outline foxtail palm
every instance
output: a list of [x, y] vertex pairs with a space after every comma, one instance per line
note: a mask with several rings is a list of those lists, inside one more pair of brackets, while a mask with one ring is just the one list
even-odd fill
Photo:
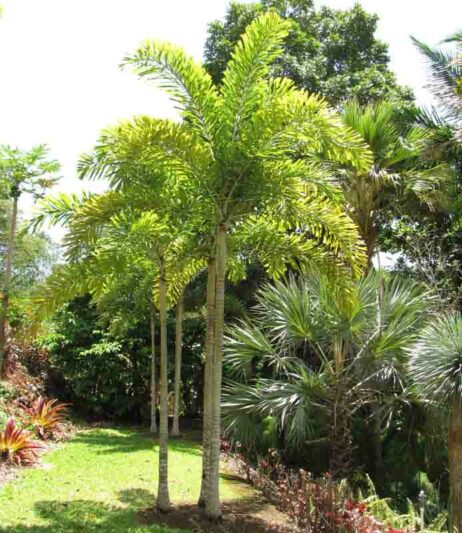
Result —
[[451, 496], [452, 531], [459, 533], [462, 531], [462, 316], [458, 313], [437, 318], [427, 326], [419, 336], [416, 343], [409, 351], [411, 356], [410, 363], [410, 375], [420, 396], [424, 399], [433, 403], [449, 412], [448, 450], [449, 462], [449, 473]]
[[[167, 342], [167, 324], [168, 288], [172, 300], [200, 265], [190, 261], [184, 250], [189, 251], [189, 245], [184, 235], [185, 226], [175, 227], [168, 219], [148, 210], [136, 211], [136, 205], [131, 197], [118, 198], [116, 193], [111, 196], [109, 204], [107, 195], [88, 198], [79, 203], [75, 198], [66, 200], [62, 195], [58, 201], [51, 199], [43, 204], [43, 213], [53, 220], [66, 220], [69, 224], [69, 232], [66, 239], [66, 247], [70, 258], [87, 267], [96, 283], [96, 291], [110, 283], [110, 272], [115, 279], [124, 272], [130, 272], [137, 263], [143, 265], [147, 271], [151, 273], [151, 293], [153, 280], [155, 278], [154, 289], [158, 296], [158, 304], [160, 320], [160, 382], [159, 481], [157, 505], [161, 510], [166, 510], [170, 507], [167, 466], [168, 450], [167, 445], [168, 437]], [[55, 277], [50, 280], [55, 288]], [[82, 236], [86, 237], [82, 243]]]
[[176, 304], [175, 335], [175, 366], [174, 389], [174, 408], [172, 430], [171, 432], [172, 436], [180, 436], [180, 427], [179, 420], [181, 404], [181, 377], [182, 355], [182, 343], [183, 311], [183, 294], [181, 294]]
[[[152, 131], [147, 146], [150, 160], [185, 176], [180, 186], [195, 190], [211, 225], [210, 268], [215, 274], [207, 289], [215, 295], [209, 297], [211, 316], [207, 326], [214, 331], [207, 334], [207, 360], [211, 362], [211, 401], [206, 401], [210, 406], [210, 421], [205, 420], [205, 428], [210, 427], [210, 438], [204, 434], [210, 473], [204, 492], [206, 512], [212, 519], [221, 515], [219, 500], [220, 406], [222, 371], [225, 279], [227, 266], [228, 238], [234, 227], [248, 216], [266, 212], [275, 214], [283, 220], [295, 215], [295, 206], [302, 197], [307, 204], [323, 199], [332, 203], [340, 199], [325, 178], [322, 157], [341, 162], [352, 162], [358, 166], [368, 164], [368, 153], [358, 138], [342, 125], [322, 100], [298, 90], [286, 79], [269, 80], [270, 65], [282, 52], [282, 43], [289, 30], [288, 24], [273, 13], [268, 13], [251, 23], [236, 48], [225, 72], [221, 88], [216, 88], [205, 69], [173, 45], [148, 41], [123, 63], [133, 65], [140, 76], [158, 81], [170, 93], [182, 113], [184, 124], [167, 127], [160, 122]], [[96, 174], [98, 166], [90, 162]], [[354, 253], [357, 261], [360, 254]]]

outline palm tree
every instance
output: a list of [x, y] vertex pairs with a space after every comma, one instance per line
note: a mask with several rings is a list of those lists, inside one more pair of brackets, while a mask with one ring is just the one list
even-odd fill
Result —
[[[276, 416], [289, 444], [300, 445], [313, 438], [314, 419], [322, 422], [323, 436], [328, 436], [330, 444], [330, 468], [335, 478], [342, 478], [349, 475], [352, 449], [351, 423], [353, 415], [360, 407], [375, 399], [375, 381], [379, 378], [387, 381], [388, 392], [402, 393], [404, 388], [400, 380], [404, 370], [405, 348], [413, 343], [424, 313], [425, 302], [420, 289], [403, 280], [387, 278], [384, 283], [381, 274], [372, 271], [367, 277], [353, 284], [340, 284], [322, 275], [312, 275], [298, 282], [293, 279], [286, 284], [279, 282], [262, 290], [258, 296], [258, 303], [250, 319], [231, 329], [227, 340], [226, 361], [230, 371], [245, 381], [228, 385], [224, 405], [230, 426], [238, 440], [244, 438], [240, 432], [244, 427], [250, 439], [248, 417]], [[248, 376], [248, 369], [256, 366], [260, 369], [258, 376]]]
[[452, 143], [446, 138], [446, 144], [462, 143], [462, 31], [446, 39], [445, 43], [455, 43], [455, 48], [449, 50], [439, 47], [431, 47], [413, 37], [412, 38], [413, 43], [425, 58], [430, 72], [430, 82], [429, 87], [438, 100], [440, 108], [438, 112], [423, 113], [426, 125], [443, 132], [449, 130]]
[[[112, 274], [116, 281], [123, 275], [131, 275], [134, 265], [140, 264], [151, 277], [151, 289], [157, 294], [160, 323], [160, 416], [159, 443], [159, 484], [157, 498], [157, 508], [166, 511], [170, 506], [168, 483], [168, 399], [167, 346], [167, 319], [168, 297], [174, 302], [200, 266], [199, 262], [191, 261], [188, 255], [191, 248], [185, 224], [175, 225], [166, 212], [163, 216], [157, 211], [147, 210], [148, 201], [142, 204], [146, 210], [136, 210], [134, 198], [115, 193], [84, 198], [80, 203], [75, 197], [70, 199], [62, 195], [57, 199], [50, 199], [42, 202], [42, 213], [35, 219], [35, 225], [42, 223], [45, 216], [54, 221], [67, 221], [69, 228], [65, 243], [68, 258], [73, 262], [68, 269], [61, 267], [56, 275], [51, 277], [42, 291], [35, 299], [36, 304], [42, 303], [51, 308], [74, 288], [81, 291], [81, 279], [63, 291], [56, 292], [57, 285], [63, 280], [67, 281], [69, 277], [67, 270], [75, 271], [76, 267], [86, 271], [91, 293], [97, 294], [107, 289]], [[50, 299], [50, 288], [54, 291]]]
[[409, 350], [410, 356], [410, 375], [420, 396], [425, 400], [448, 411], [449, 415], [448, 448], [451, 497], [452, 532], [462, 532], [462, 316], [458, 313], [440, 317], [434, 320], [422, 331], [413, 347]]
[[9, 196], [12, 201], [12, 212], [9, 227], [9, 235], [6, 250], [6, 256], [3, 283], [2, 305], [0, 315], [0, 376], [2, 372], [5, 353], [10, 292], [10, 286], [13, 262], [17, 224], [19, 198], [24, 193], [32, 194], [35, 200], [47, 189], [53, 186], [58, 180], [57, 173], [61, 167], [57, 161], [48, 158], [48, 148], [43, 145], [38, 145], [27, 151], [4, 145], [0, 147], [0, 179], [7, 187]]
[[271, 63], [281, 55], [283, 41], [289, 29], [288, 24], [273, 13], [267, 13], [251, 23], [237, 46], [225, 72], [220, 88], [215, 87], [205, 70], [181, 50], [169, 44], [147, 42], [123, 62], [132, 65], [140, 76], [159, 81], [171, 95], [181, 111], [184, 123], [173, 126], [159, 120], [157, 130], [152, 130], [147, 145], [151, 160], [186, 177], [181, 186], [193, 188], [210, 222], [211, 240], [209, 266], [214, 275], [209, 277], [209, 311], [206, 360], [211, 366], [210, 390], [206, 387], [205, 413], [204, 456], [209, 463], [205, 468], [204, 485], [206, 514], [213, 519], [221, 515], [219, 499], [220, 407], [222, 372], [225, 280], [227, 265], [228, 238], [234, 227], [248, 216], [264, 212], [278, 213], [280, 220], [296, 220], [296, 209], [302, 197], [305, 204], [330, 200], [330, 206], [338, 196], [326, 179], [325, 169], [319, 161], [324, 157], [335, 161], [356, 163], [358, 167], [368, 163], [368, 154], [355, 135], [345, 128], [321, 99], [297, 90], [288, 79], [268, 80]]
[[444, 182], [449, 175], [449, 171], [446, 165], [433, 163], [429, 161], [425, 162], [425, 151], [429, 143], [429, 135], [425, 128], [420, 126], [403, 126], [403, 120], [398, 116], [392, 103], [380, 102], [361, 107], [357, 102], [349, 102], [344, 106], [342, 116], [345, 124], [361, 135], [373, 154], [373, 163], [367, 170], [359, 169], [345, 169], [339, 173], [339, 180], [343, 190], [348, 211], [358, 226], [362, 238], [365, 242], [369, 265], [372, 265], [372, 258], [377, 252], [377, 241], [385, 220], [397, 212], [397, 205], [402, 204], [411, 197], [416, 197], [418, 201], [430, 204], [434, 198], [434, 190]]
[[183, 293], [179, 296], [176, 306], [175, 333], [175, 365], [174, 388], [174, 409], [173, 420], [171, 436], [180, 436], [180, 427], [179, 420], [181, 399], [181, 376], [182, 354], [182, 339], [183, 313], [184, 309], [183, 298], [184, 298]]

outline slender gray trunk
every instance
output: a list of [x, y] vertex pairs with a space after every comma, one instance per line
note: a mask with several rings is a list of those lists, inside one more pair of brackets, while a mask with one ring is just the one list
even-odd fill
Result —
[[182, 355], [183, 318], [183, 310], [184, 305], [183, 298], [183, 294], [181, 294], [176, 307], [176, 327], [175, 350], [175, 370], [174, 393], [174, 414], [172, 430], [172, 436], [179, 436], [180, 434], [179, 420], [181, 404], [180, 400], [181, 396], [181, 377]]
[[452, 408], [449, 424], [448, 447], [449, 469], [449, 473], [451, 500], [451, 529], [452, 533], [462, 533], [462, 407], [460, 398], [456, 398]]
[[383, 451], [382, 442], [381, 415], [380, 417], [379, 405], [373, 403], [372, 408], [373, 425], [372, 423], [373, 435], [374, 463], [375, 481], [376, 485], [379, 489], [383, 487], [384, 481]]
[[156, 368], [155, 345], [155, 308], [153, 303], [151, 301], [150, 306], [150, 325], [151, 347], [151, 379], [150, 383], [151, 405], [151, 409], [150, 416], [151, 414], [150, 432], [154, 434], [157, 433], [157, 411], [156, 388]]
[[213, 520], [217, 520], [221, 517], [220, 494], [219, 496], [220, 458], [221, 418], [221, 395], [223, 352], [225, 280], [227, 255], [226, 243], [226, 228], [225, 224], [220, 224], [217, 233], [216, 295], [215, 300], [215, 317], [213, 362], [211, 434], [210, 445], [210, 477], [208, 494], [205, 511], [207, 516]]
[[10, 289], [15, 240], [17, 220], [19, 195], [15, 194], [13, 197], [13, 207], [10, 225], [7, 250], [6, 256], [4, 278], [2, 301], [0, 317], [0, 376], [2, 376], [6, 349], [7, 337], [7, 319], [9, 307], [9, 293]]
[[159, 451], [159, 472], [158, 479], [157, 508], [162, 511], [166, 511], [170, 509], [170, 504], [168, 480], [168, 378], [167, 337], [167, 312], [166, 289], [165, 262], [162, 257], [160, 261], [159, 298], [160, 328], [160, 406]]
[[205, 508], [209, 491], [210, 469], [210, 456], [212, 396], [213, 366], [214, 333], [215, 313], [216, 277], [216, 260], [214, 258], [209, 260], [208, 268], [207, 289], [207, 312], [206, 327], [205, 350], [204, 387], [203, 418], [203, 452], [201, 489], [198, 504], [199, 508]]

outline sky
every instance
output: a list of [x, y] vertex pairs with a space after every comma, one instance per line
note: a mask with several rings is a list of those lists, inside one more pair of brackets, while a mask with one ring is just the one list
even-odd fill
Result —
[[[225, 0], [0, 0], [3, 10], [0, 27], [0, 142], [27, 148], [36, 143], [47, 143], [54, 157], [62, 163], [62, 178], [58, 189], [72, 193], [84, 189], [99, 190], [103, 185], [83, 183], [75, 178], [75, 166], [79, 155], [93, 146], [101, 129], [118, 121], [140, 113], [163, 117], [174, 117], [174, 110], [167, 97], [155, 87], [137, 79], [133, 73], [122, 71], [118, 66], [124, 55], [131, 52], [147, 37], [179, 43], [200, 61], [208, 23], [223, 16], [229, 2]], [[410, 34], [433, 45], [462, 27], [462, 0], [360, 0], [365, 9], [380, 16], [378, 36], [389, 44], [392, 67], [400, 82], [413, 87], [419, 103], [428, 104], [431, 96], [424, 88], [426, 79], [424, 65], [409, 39]], [[352, 7], [354, 0], [317, 0], [317, 4], [340, 8]], [[28, 212], [31, 207], [30, 201], [25, 197], [22, 207]], [[53, 235], [59, 238], [59, 229]]]

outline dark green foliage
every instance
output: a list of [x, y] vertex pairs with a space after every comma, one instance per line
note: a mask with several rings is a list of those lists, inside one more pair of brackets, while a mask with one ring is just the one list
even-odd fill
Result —
[[147, 336], [133, 328], [123, 341], [112, 336], [98, 322], [97, 310], [87, 297], [75, 299], [63, 310], [57, 313], [54, 326], [54, 332], [38, 341], [49, 351], [51, 362], [57, 374], [57, 379], [62, 378], [64, 387], [64, 397], [68, 397], [73, 403], [77, 412], [90, 417], [103, 418], [125, 418], [139, 421], [148, 405], [148, 390], [149, 360]]
[[301, 88], [324, 95], [333, 105], [355, 97], [361, 102], [387, 98], [391, 98], [398, 102], [412, 102], [412, 91], [399, 86], [394, 75], [389, 68], [388, 46], [375, 37], [378, 20], [377, 16], [369, 14], [358, 4], [347, 10], [337, 10], [326, 7], [316, 9], [312, 0], [262, 0], [261, 3], [249, 4], [231, 3], [224, 21], [216, 21], [210, 24], [208, 37], [205, 49], [205, 65], [215, 82], [219, 83], [234, 46], [247, 25], [263, 11], [274, 9], [283, 17], [291, 20], [292, 28], [285, 45], [285, 53], [272, 70], [275, 76], [285, 76], [291, 78]]
[[[49, 351], [54, 389], [61, 391], [60, 398], [73, 403], [73, 408], [81, 415], [95, 419], [114, 419], [135, 422], [145, 422], [149, 417], [150, 342], [148, 317], [135, 313], [125, 327], [121, 327], [120, 321], [123, 314], [117, 315], [117, 308], [112, 309], [117, 324], [113, 327], [110, 323], [102, 320], [98, 310], [89, 297], [85, 296], [74, 300], [54, 316], [52, 326], [52, 332], [39, 339], [38, 343]], [[188, 415], [197, 414], [202, 401], [201, 357], [203, 338], [203, 319], [186, 316], [184, 323], [183, 394], [184, 412]], [[174, 318], [173, 313], [169, 317], [169, 340], [168, 349], [173, 380]], [[159, 349], [157, 336], [157, 354]], [[107, 320], [107, 310], [104, 316]]]

